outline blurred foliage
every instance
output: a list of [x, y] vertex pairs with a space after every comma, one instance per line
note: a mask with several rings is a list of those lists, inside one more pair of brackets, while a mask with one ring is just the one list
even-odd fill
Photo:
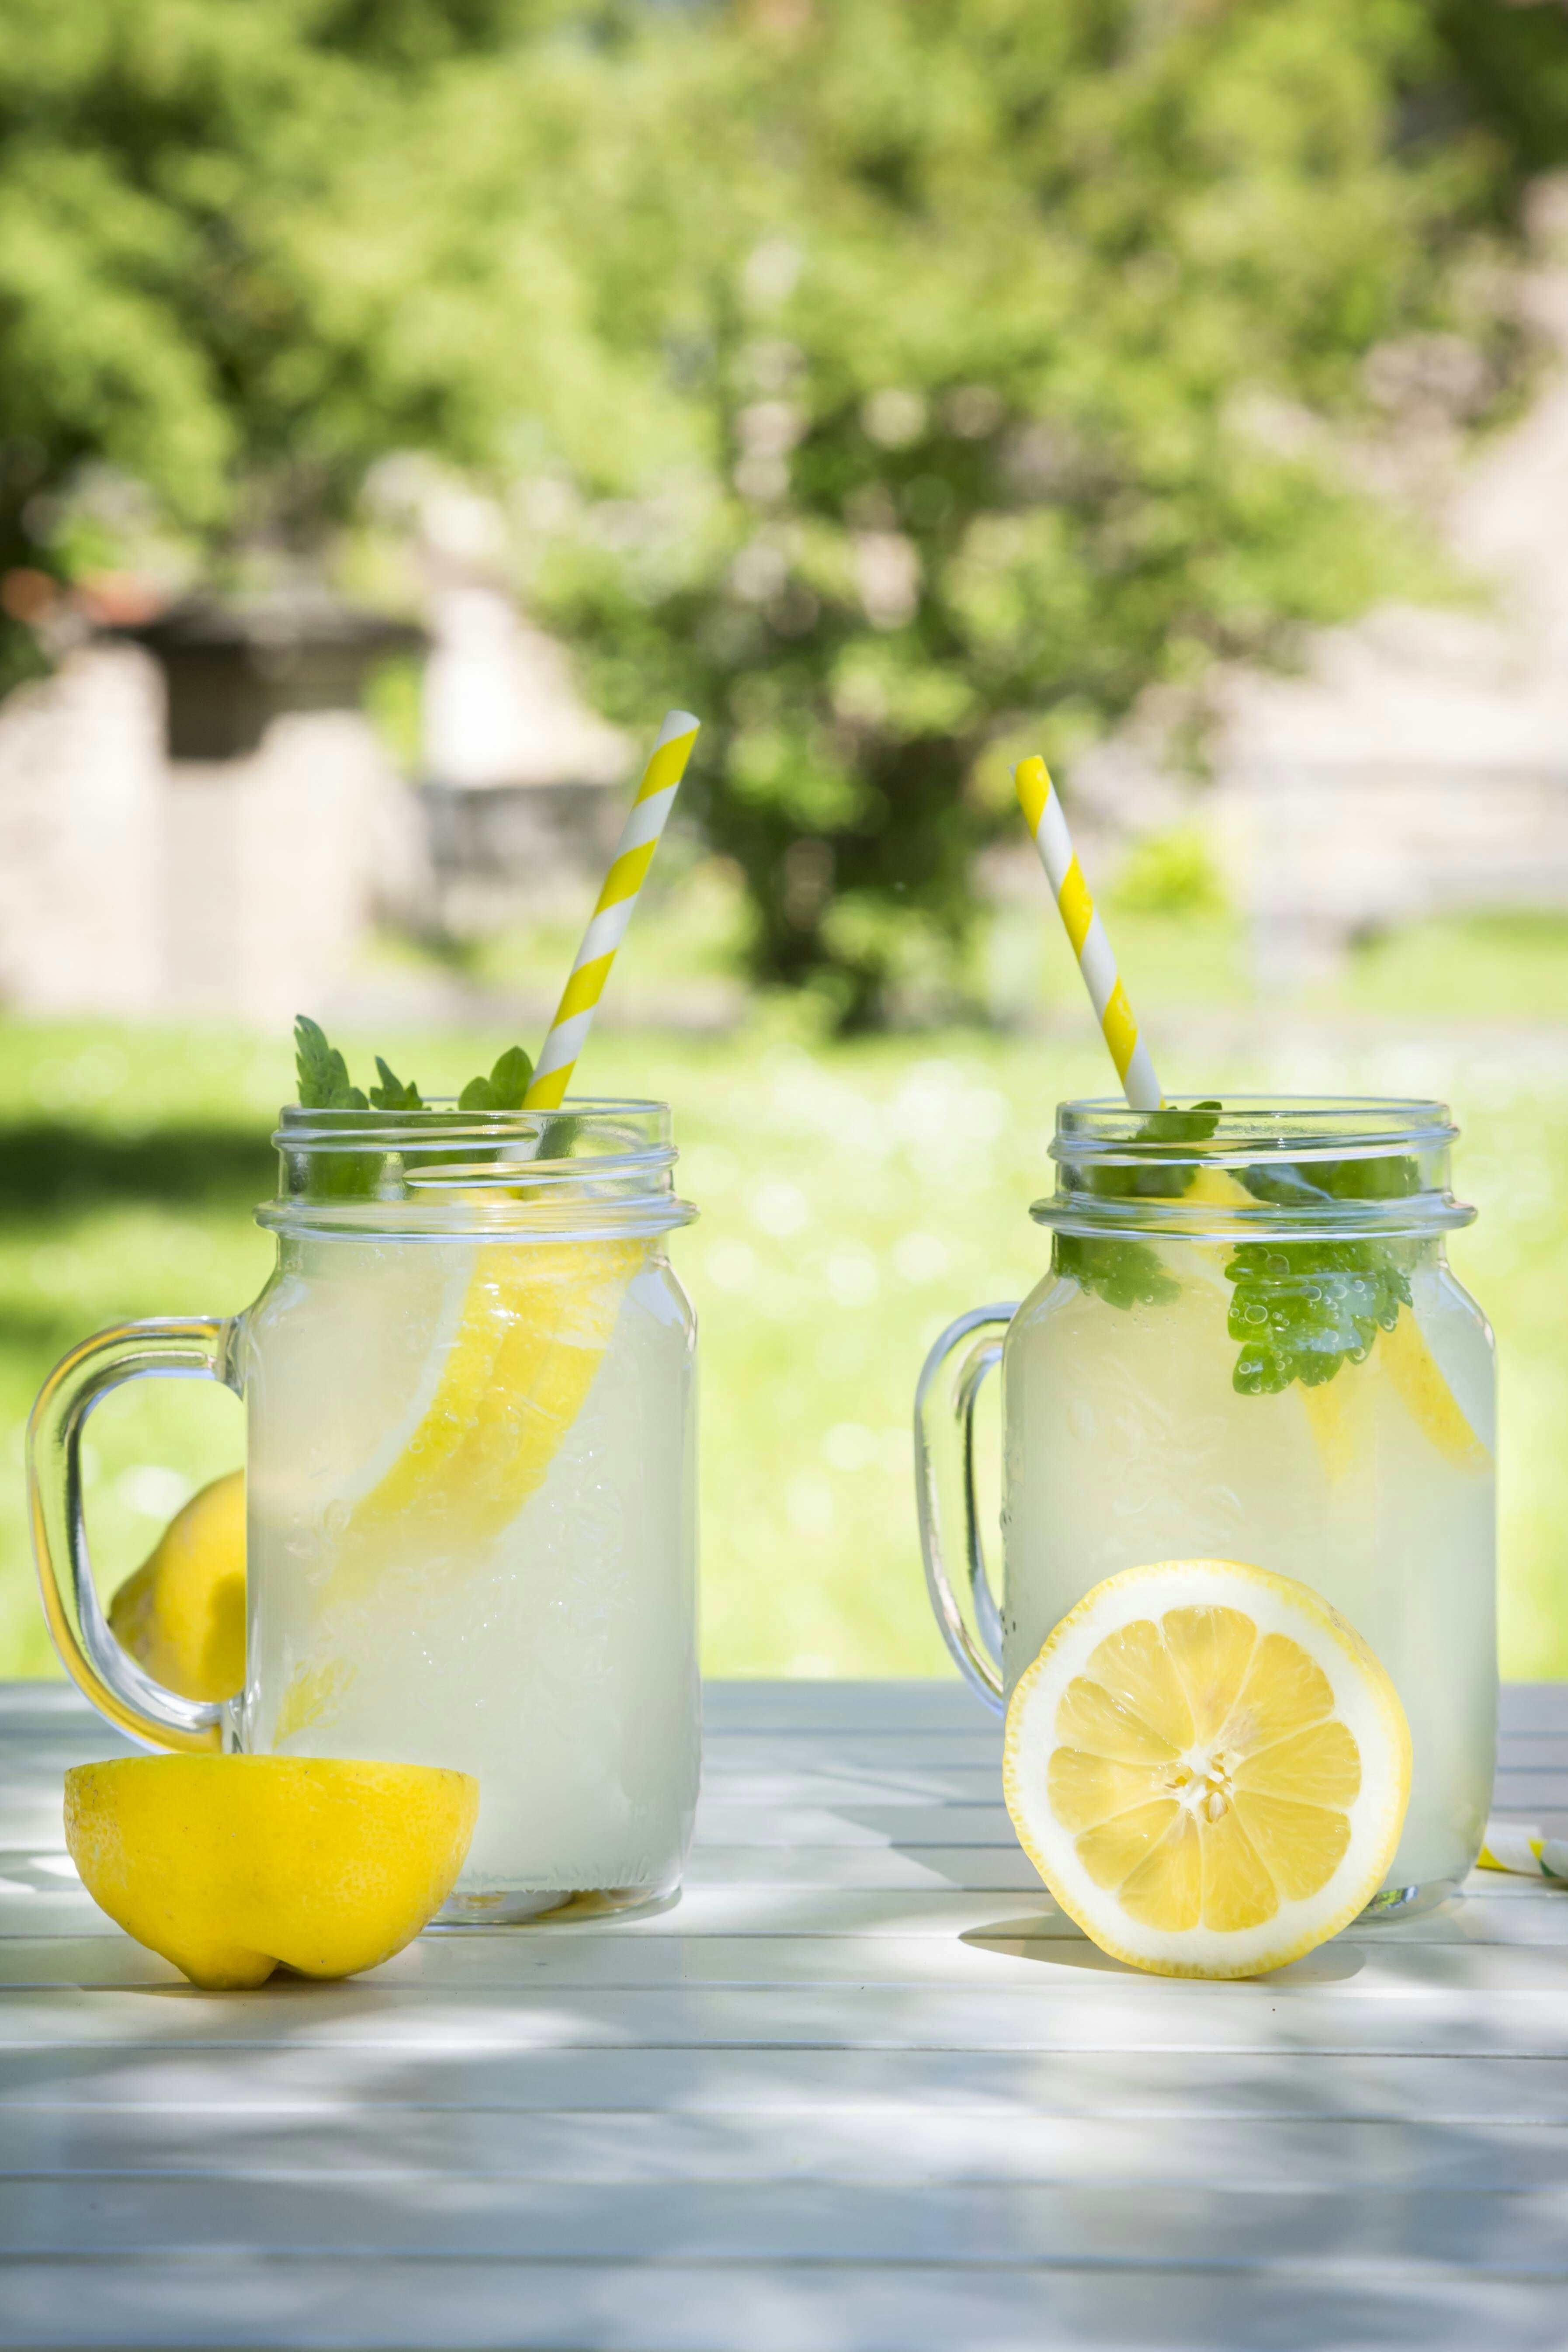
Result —
[[1130, 912], [1176, 917], [1224, 913], [1227, 903], [1224, 879], [1207, 836], [1198, 825], [1182, 824], [1146, 834], [1133, 843], [1116, 877], [1110, 896], [1114, 905]]
[[[1049, 1243], [1026, 1208], [1048, 1184], [1053, 1100], [1106, 1089], [1106, 1064], [1064, 940], [1037, 922], [1065, 1014], [1051, 1036], [814, 1039], [795, 1007], [769, 1004], [728, 1037], [595, 1028], [593, 1085], [607, 1092], [657, 1092], [675, 1104], [679, 1188], [703, 1213], [670, 1247], [702, 1327], [703, 1640], [707, 1671], [721, 1674], [924, 1674], [945, 1668], [918, 1561], [909, 1414], [922, 1354], [950, 1318], [982, 1300], [1024, 1297], [1046, 1270]], [[88, 1331], [123, 1316], [237, 1312], [261, 1288], [276, 1252], [248, 1213], [275, 1181], [266, 1139], [276, 1104], [292, 1090], [289, 1046], [210, 1027], [156, 1031], [0, 1024], [0, 1675], [57, 1673], [29, 1561], [21, 1448], [28, 1407], [48, 1366]], [[1568, 930], [1559, 925], [1510, 946], [1481, 929], [1446, 927], [1372, 1016], [1292, 1022], [1289, 1064], [1247, 1051], [1230, 1024], [1161, 1019], [1161, 1065], [1184, 1091], [1274, 1087], [1449, 1094], [1464, 1131], [1456, 1180], [1479, 1223], [1453, 1238], [1455, 1266], [1494, 1318], [1502, 1360], [1500, 1622], [1505, 1673], [1568, 1675], [1568, 1453], [1562, 1442], [1568, 1396], [1561, 1303], [1568, 1278], [1568, 1091], [1559, 1083], [1568, 999]], [[138, 1564], [188, 1491], [243, 1458], [240, 1403], [206, 1382], [134, 1381], [94, 1411], [84, 1448], [87, 1523], [106, 1592]], [[505, 1042], [497, 1033], [382, 1038], [399, 1066], [447, 1085]], [[1439, 957], [1499, 1025], [1423, 1032], [1412, 1024]], [[1167, 937], [1136, 920], [1117, 937], [1134, 1003], [1163, 1005]], [[982, 1469], [992, 1507], [1001, 1454], [993, 1382], [983, 1405]], [[369, 1067], [368, 1041], [346, 1040], [351, 1068]]]
[[108, 467], [149, 494], [170, 521], [220, 551], [260, 533], [310, 545], [350, 507], [370, 462], [391, 449], [427, 446], [463, 462], [493, 460], [535, 404], [552, 417], [558, 446], [593, 478], [593, 451], [619, 424], [603, 336], [584, 319], [563, 222], [562, 150], [572, 151], [593, 108], [579, 13], [542, 0], [5, 0], [0, 43], [0, 318], [5, 341], [0, 561], [71, 564], [81, 510], [68, 501], [88, 466]]
[[140, 485], [163, 519], [210, 551], [317, 542], [389, 452], [423, 450], [489, 481], [516, 528], [523, 591], [579, 647], [603, 707], [641, 727], [679, 698], [708, 720], [688, 798], [749, 884], [751, 965], [765, 980], [816, 986], [847, 1027], [939, 991], [971, 926], [973, 851], [1012, 817], [1006, 755], [1042, 744], [1065, 760], [1152, 687], [1192, 698], [1215, 657], [1258, 658], [1424, 571], [1414, 536], [1360, 496], [1336, 455], [1344, 430], [1392, 429], [1365, 363], [1375, 351], [1442, 335], [1475, 352], [1471, 411], [1507, 396], [1524, 362], [1501, 272], [1525, 177], [1568, 151], [1568, 22], [1560, 9], [1433, 0], [752, 0], [675, 8], [610, 0], [5, 0], [0, 61], [0, 564], [69, 572], [92, 562], [90, 468]]
[[[846, 1026], [882, 1017], [906, 991], [907, 910], [955, 947], [971, 921], [973, 851], [1015, 820], [1005, 758], [1043, 745], [1062, 761], [1152, 686], [1190, 695], [1216, 656], [1255, 658], [1424, 571], [1420, 551], [1350, 492], [1335, 434], [1369, 423], [1368, 354], [1436, 335], [1463, 338], [1495, 391], [1519, 364], [1488, 262], [1517, 193], [1500, 89], [1471, 110], [1465, 76], [1485, 32], [1424, 5], [1315, 0], [1235, 7], [968, 0], [912, 10], [889, 0], [730, 10], [679, 44], [656, 41], [635, 98], [638, 195], [619, 215], [664, 287], [657, 323], [706, 429], [705, 463], [670, 464], [632, 500], [578, 510], [538, 574], [554, 614], [596, 653], [600, 697], [623, 716], [656, 709], [666, 680], [710, 720], [692, 785], [714, 840], [752, 882], [753, 971], [763, 980], [823, 982]], [[1531, 36], [1568, 51], [1561, 16]]]

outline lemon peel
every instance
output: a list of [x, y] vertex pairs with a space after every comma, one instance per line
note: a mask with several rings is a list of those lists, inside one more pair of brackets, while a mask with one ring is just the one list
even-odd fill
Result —
[[122, 1646], [158, 1681], [184, 1698], [214, 1702], [232, 1696], [244, 1682], [246, 1657], [246, 1508], [244, 1472], [236, 1471], [210, 1483], [189, 1500], [170, 1522], [148, 1559], [116, 1591], [108, 1613], [110, 1629]]
[[1262, 1973], [1300, 1957], [1350, 1923], [1382, 1885], [1402, 1831], [1410, 1789], [1411, 1739], [1392, 1680], [1360, 1635], [1309, 1587], [1247, 1563], [1188, 1559], [1131, 1569], [1098, 1586], [1058, 1624], [1016, 1686], [1007, 1711], [1004, 1791], [1020, 1841], [1055, 1899], [1103, 1950], [1139, 1968], [1166, 1975], [1226, 1978]]
[[66, 1844], [88, 1893], [129, 1935], [167, 1958], [195, 1984], [206, 1989], [254, 1988], [282, 1964], [311, 1978], [336, 1979], [378, 1965], [410, 1942], [450, 1895], [468, 1851], [479, 1809], [479, 1783], [471, 1775], [430, 1767], [342, 1759], [183, 1755], [122, 1759], [72, 1768], [65, 1776]]
[[396, 1460], [353, 1509], [331, 1581], [339, 1593], [358, 1580], [355, 1571], [377, 1563], [389, 1529], [404, 1537], [411, 1520], [439, 1522], [444, 1549], [493, 1539], [541, 1485], [587, 1397], [614, 1332], [627, 1286], [647, 1256], [645, 1243], [592, 1242], [488, 1246], [480, 1252], [458, 1326], [429, 1402]]

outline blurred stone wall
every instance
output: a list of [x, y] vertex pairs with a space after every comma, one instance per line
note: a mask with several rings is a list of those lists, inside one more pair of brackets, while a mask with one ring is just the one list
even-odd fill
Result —
[[17, 690], [0, 708], [0, 1000], [45, 1015], [108, 1012], [142, 1016], [158, 1008], [163, 980], [159, 938], [163, 775], [162, 683], [154, 663], [134, 649], [104, 647], [79, 650], [50, 680]]
[[69, 653], [53, 678], [14, 694], [0, 709], [0, 1000], [29, 1014], [212, 1015], [277, 1026], [303, 1004], [330, 1003], [378, 915], [416, 913], [429, 892], [419, 813], [366, 719], [351, 711], [289, 712], [272, 720], [254, 754], [217, 762], [174, 761], [165, 757], [163, 686], [157, 663], [134, 646], [95, 643]]
[[[1168, 732], [1152, 700], [1121, 735], [1079, 763], [1068, 782], [1099, 870], [1113, 873], [1129, 839], [1186, 824], [1207, 832], [1237, 905], [1247, 921], [1260, 980], [1287, 986], [1333, 967], [1354, 939], [1421, 917], [1452, 912], [1568, 909], [1568, 272], [1552, 267], [1531, 273], [1520, 292], [1542, 349], [1556, 354], [1526, 415], [1472, 454], [1442, 419], [1412, 419], [1403, 456], [1414, 477], [1403, 488], [1446, 541], [1467, 606], [1384, 606], [1352, 626], [1318, 633], [1304, 648], [1299, 675], [1224, 672], [1209, 679], [1211, 779], [1205, 785], [1181, 773], [1168, 756]], [[1404, 354], [1407, 372], [1420, 377], [1419, 352]]]

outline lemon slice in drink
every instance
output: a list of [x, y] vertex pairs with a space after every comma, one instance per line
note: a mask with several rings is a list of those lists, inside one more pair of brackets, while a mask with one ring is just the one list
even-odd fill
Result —
[[443, 1518], [460, 1542], [486, 1541], [507, 1525], [542, 1480], [582, 1407], [610, 1340], [627, 1285], [646, 1254], [641, 1243], [603, 1242], [485, 1246], [479, 1254], [457, 1328], [447, 1345], [431, 1394], [397, 1456], [353, 1508], [350, 1539], [413, 1516]]
[[1054, 1897], [1103, 1950], [1137, 1967], [1165, 1975], [1226, 1978], [1263, 1973], [1302, 1955], [1351, 1922], [1382, 1885], [1402, 1831], [1410, 1784], [1410, 1737], [1391, 1679], [1363, 1640], [1307, 1586], [1252, 1565], [1189, 1559], [1131, 1569], [1100, 1584], [1054, 1631], [1015, 1689], [1006, 1718], [1005, 1795], [1018, 1837]]

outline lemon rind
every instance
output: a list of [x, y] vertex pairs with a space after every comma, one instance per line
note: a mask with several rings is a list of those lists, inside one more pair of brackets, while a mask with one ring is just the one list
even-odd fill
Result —
[[[1361, 1634], [1310, 1587], [1251, 1563], [1196, 1559], [1157, 1562], [1122, 1571], [1098, 1585], [1058, 1624], [1015, 1688], [1007, 1711], [1003, 1765], [1004, 1791], [1018, 1841], [1055, 1901], [1101, 1950], [1145, 1972], [1188, 1979], [1224, 1979], [1264, 1974], [1302, 1957], [1352, 1923], [1383, 1884], [1402, 1831], [1410, 1787], [1411, 1752], [1407, 1721], [1390, 1676]], [[1071, 1833], [1059, 1832], [1068, 1866], [1061, 1867], [1029, 1827], [1036, 1807], [1019, 1783], [1030, 1750], [1040, 1780], [1054, 1741], [1055, 1712], [1062, 1692], [1095, 1646], [1121, 1625], [1188, 1604], [1239, 1605], [1238, 1578], [1258, 1605], [1248, 1610], [1261, 1633], [1277, 1631], [1300, 1643], [1328, 1674], [1338, 1713], [1365, 1751], [1369, 1734], [1382, 1738], [1397, 1767], [1380, 1812], [1355, 1817], [1351, 1846], [1321, 1894], [1297, 1903], [1282, 1896], [1279, 1912], [1262, 1927], [1226, 1934], [1213, 1929], [1145, 1930], [1142, 1940], [1119, 1936], [1107, 1918], [1118, 1909], [1112, 1894], [1096, 1905], [1074, 1883]], [[1048, 1719], [1037, 1728], [1033, 1712], [1046, 1685], [1052, 1694]], [[1107, 1594], [1125, 1591], [1126, 1610], [1104, 1614]], [[1346, 1689], [1345, 1664], [1361, 1669]]]

